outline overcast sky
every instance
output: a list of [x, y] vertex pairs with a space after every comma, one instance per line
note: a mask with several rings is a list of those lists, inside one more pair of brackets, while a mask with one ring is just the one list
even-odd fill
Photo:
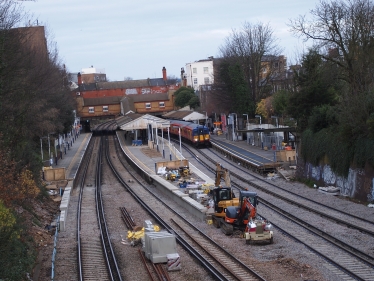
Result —
[[305, 46], [301, 41], [293, 37], [287, 25], [290, 19], [294, 19], [300, 15], [309, 14], [319, 1], [313, 0], [191, 0], [184, 1], [172, 0], [79, 0], [37, 0], [22, 2], [24, 10], [38, 20], [39, 25], [45, 25], [52, 39], [56, 42], [59, 55], [69, 72], [79, 72], [83, 68], [93, 67], [106, 70], [107, 78], [111, 81], [118, 81], [128, 77], [135, 79], [158, 78], [162, 77], [162, 66], [166, 67], [168, 76], [172, 75], [180, 77], [180, 70], [188, 63], [212, 56], [217, 57], [219, 53], [219, 48], [233, 29], [240, 29], [245, 22], [269, 24], [273, 28], [275, 36], [279, 39], [279, 45], [283, 48], [289, 64], [295, 62], [297, 52], [301, 52]]

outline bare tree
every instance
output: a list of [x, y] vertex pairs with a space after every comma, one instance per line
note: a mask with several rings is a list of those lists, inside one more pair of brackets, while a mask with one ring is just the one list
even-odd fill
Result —
[[325, 1], [321, 1], [310, 13], [311, 17], [302, 16], [290, 21], [291, 30], [295, 35], [304, 39], [304, 41], [312, 40], [316, 48], [320, 49], [320, 53], [324, 53], [323, 58], [333, 62], [342, 69], [341, 79], [347, 81], [351, 88], [351, 93], [355, 95], [359, 93], [373, 88], [374, 74], [374, 2], [370, 0], [338, 0], [329, 2]]
[[280, 48], [277, 44], [277, 40], [274, 35], [272, 29], [268, 24], [258, 23], [254, 24], [247, 22], [245, 22], [241, 30], [233, 30], [230, 36], [226, 38], [225, 44], [219, 48], [222, 57], [234, 63], [239, 63], [243, 70], [246, 81], [250, 90], [251, 100], [256, 103], [262, 98], [266, 97], [266, 86], [274, 73], [273, 64], [278, 58], [282, 50]]

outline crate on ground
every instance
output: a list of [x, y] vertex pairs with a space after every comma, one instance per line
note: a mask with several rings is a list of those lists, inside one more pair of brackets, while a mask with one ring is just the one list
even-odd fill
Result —
[[172, 254], [167, 254], [167, 267], [168, 271], [174, 271], [181, 270], [181, 266], [180, 257], [178, 253], [174, 253]]

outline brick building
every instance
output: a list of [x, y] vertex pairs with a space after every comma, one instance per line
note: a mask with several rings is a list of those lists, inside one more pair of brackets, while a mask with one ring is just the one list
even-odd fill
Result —
[[[77, 83], [76, 87], [73, 91], [77, 101], [77, 115], [83, 121], [98, 118], [111, 118], [128, 112], [139, 113], [146, 113], [156, 115], [161, 115], [169, 111], [174, 109], [174, 104], [173, 95], [176, 90], [180, 88], [180, 82], [176, 79], [168, 79], [165, 66], [162, 70], [162, 78], [145, 79], [137, 80], [118, 81], [110, 82], [102, 81], [87, 83], [84, 81], [91, 81], [98, 73], [94, 70], [90, 73], [83, 74], [77, 73]], [[90, 74], [90, 76], [85, 75]]]

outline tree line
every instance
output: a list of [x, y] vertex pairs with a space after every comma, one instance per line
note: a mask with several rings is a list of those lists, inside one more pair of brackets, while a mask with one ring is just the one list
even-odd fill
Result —
[[21, 205], [23, 209], [32, 208], [30, 199], [37, 198], [41, 201], [46, 194], [41, 177], [42, 163], [40, 145], [41, 140], [50, 133], [61, 134], [70, 131], [74, 120], [75, 101], [70, 93], [67, 69], [59, 58], [55, 43], [48, 39], [43, 40], [44, 36], [35, 38], [40, 34], [44, 35], [44, 27], [30, 26], [19, 28], [23, 23], [30, 21], [28, 15], [23, 10], [21, 4], [11, 0], [1, 0], [0, 6], [0, 161], [0, 279], [7, 280], [24, 280], [27, 272], [31, 272], [36, 256], [36, 244], [29, 236], [21, 220], [22, 216], [15, 212]]
[[[250, 115], [261, 114], [264, 119], [273, 115], [293, 121], [301, 137], [301, 154], [304, 160], [315, 165], [322, 162], [330, 164], [334, 172], [340, 175], [347, 176], [350, 167], [364, 168], [367, 164], [374, 169], [374, 88], [374, 3], [370, 0], [340, 0], [330, 1], [322, 0], [307, 14], [290, 20], [288, 25], [293, 35], [311, 43], [311, 47], [300, 56], [300, 63], [288, 72], [289, 77], [281, 76], [278, 65], [281, 52], [272, 28], [268, 24], [258, 23], [245, 23], [240, 30], [233, 30], [220, 48], [221, 57], [215, 69], [214, 86], [216, 90], [215, 95], [223, 103], [232, 105], [230, 110], [239, 114], [246, 113]], [[274, 82], [280, 83], [281, 87], [274, 88]]]

